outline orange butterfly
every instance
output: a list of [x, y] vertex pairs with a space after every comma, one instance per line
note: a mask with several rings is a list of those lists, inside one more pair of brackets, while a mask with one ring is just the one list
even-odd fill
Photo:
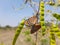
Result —
[[31, 34], [35, 33], [37, 31], [42, 27], [40, 26], [42, 25], [38, 24], [38, 19], [36, 15], [35, 15], [31, 17], [25, 21], [25, 25], [29, 27], [31, 27]]

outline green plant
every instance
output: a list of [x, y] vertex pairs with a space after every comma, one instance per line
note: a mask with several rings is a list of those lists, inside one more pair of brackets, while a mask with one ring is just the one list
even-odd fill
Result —
[[45, 26], [44, 17], [44, 8], [45, 10], [44, 6], [44, 2], [42, 0], [40, 3], [40, 22], [42, 31], [42, 35], [45, 35], [45, 30], [46, 30]]
[[[42, 33], [42, 37], [44, 37], [46, 33], [46, 31], [48, 27], [45, 25], [45, 19], [44, 16], [45, 16], [45, 2], [43, 0], [39, 3], [39, 12], [38, 13], [40, 14], [38, 16], [39, 16], [39, 22], [38, 23], [40, 23], [42, 32], [39, 32]], [[50, 31], [49, 31], [50, 35], [49, 38], [50, 38], [50, 45], [56, 45], [56, 38], [55, 38], [55, 35], [59, 38], [60, 38], [60, 32], [59, 29], [56, 24], [52, 23], [52, 26], [50, 27]], [[17, 31], [16, 31], [17, 33], [15, 34], [15, 37], [13, 41], [13, 45], [15, 45], [17, 37], [19, 36], [19, 33], [21, 32], [21, 30], [23, 28], [23, 25], [24, 23], [21, 23], [20, 26], [18, 27]], [[60, 21], [60, 15], [55, 13], [53, 14], [52, 15], [51, 17], [55, 17], [57, 20]], [[42, 44], [41, 45], [47, 45], [47, 40], [46, 39], [43, 39], [41, 40]], [[54, 5], [56, 4], [52, 2], [49, 2], [49, 5], [53, 6]], [[31, 41], [31, 38], [28, 35], [27, 40], [29, 42]], [[28, 31], [25, 32], [25, 36], [30, 34]], [[37, 41], [35, 42], [36, 43]], [[37, 45], [37, 44], [34, 44]], [[32, 7], [32, 5], [31, 6]], [[29, 22], [28, 23], [29, 24]], [[26, 0], [27, 1], [27, 0]], [[31, 3], [31, 2], [30, 2]], [[36, 36], [37, 37], [37, 36]], [[36, 38], [37, 39], [37, 38]], [[46, 44], [45, 44], [46, 43]]]
[[28, 30], [24, 32], [25, 36], [26, 36], [30, 34], [30, 31]]
[[53, 17], [54, 17], [58, 20], [60, 20], [60, 14], [54, 13], [53, 12]]
[[42, 40], [41, 38], [41, 45], [47, 45], [48, 40], [43, 38]]
[[27, 39], [26, 40], [27, 42], [31, 42], [31, 37], [29, 36], [25, 38]]
[[12, 45], [15, 45], [17, 39], [24, 25], [24, 21], [26, 20], [22, 20], [17, 29], [13, 40]]

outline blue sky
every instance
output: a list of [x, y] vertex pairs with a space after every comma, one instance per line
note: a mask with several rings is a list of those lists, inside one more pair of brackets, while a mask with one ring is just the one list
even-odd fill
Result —
[[[33, 12], [32, 8], [27, 5], [29, 4], [26, 5], [24, 9], [20, 10], [16, 10], [13, 8], [17, 8], [16, 9], [20, 7], [23, 1], [24, 0], [0, 0], [0, 25], [3, 26], [8, 25], [13, 26], [17, 26], [21, 20], [25, 17], [29, 17], [32, 16]], [[46, 10], [47, 8], [48, 10], [49, 6], [47, 7], [46, 5]], [[54, 8], [50, 8], [52, 10]], [[58, 12], [60, 13], [60, 9]]]
[[[28, 7], [28, 5], [25, 6], [25, 8], [21, 10], [15, 10], [14, 8], [16, 8], [16, 9], [19, 8], [21, 5], [22, 4], [23, 0], [0, 0], [0, 24], [1, 26], [5, 26], [5, 25], [17, 26], [19, 22], [25, 17], [28, 17], [31, 16], [33, 12], [32, 9]], [[13, 7], [15, 7], [13, 8]]]

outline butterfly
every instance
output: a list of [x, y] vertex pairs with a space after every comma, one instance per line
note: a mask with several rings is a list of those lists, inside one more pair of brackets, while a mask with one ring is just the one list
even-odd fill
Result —
[[31, 34], [35, 33], [37, 31], [41, 28], [41, 26], [38, 22], [38, 19], [36, 15], [35, 15], [31, 17], [26, 20], [25, 21], [25, 25], [29, 27], [31, 27]]

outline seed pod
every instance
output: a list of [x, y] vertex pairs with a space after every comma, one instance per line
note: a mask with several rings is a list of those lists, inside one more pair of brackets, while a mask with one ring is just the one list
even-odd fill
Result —
[[24, 21], [26, 20], [22, 20], [17, 29], [13, 40], [12, 45], [15, 45], [17, 39], [24, 25]]
[[52, 24], [52, 29], [58, 38], [60, 38], [60, 31], [58, 27], [56, 25]]
[[52, 6], [56, 5], [55, 4], [55, 3], [50, 1], [48, 4]]
[[44, 8], [40, 7], [41, 11], [44, 11]]
[[53, 23], [52, 22], [52, 26], [50, 32], [50, 45], [56, 45], [55, 35], [55, 33], [57, 37], [60, 38], [60, 32], [58, 27]]
[[[44, 12], [40, 12], [40, 15], [44, 16]], [[44, 18], [44, 17], [43, 16], [43, 18]]]
[[[54, 32], [52, 29], [50, 32], [50, 45], [56, 45], [56, 42]], [[52, 31], [53, 31], [53, 32], [52, 33]]]
[[55, 13], [54, 12], [53, 17], [54, 17], [58, 20], [60, 20], [60, 15]]
[[50, 35], [52, 36], [50, 39], [50, 45], [56, 45], [56, 43], [55, 36]]
[[41, 23], [42, 21], [44, 24], [44, 16], [40, 16]]
[[44, 2], [42, 0], [40, 3], [40, 22], [42, 31], [42, 35], [45, 35], [45, 32], [46, 28], [45, 30], [46, 26], [45, 28], [44, 16]]
[[60, 31], [56, 33], [57, 36], [60, 40]]

